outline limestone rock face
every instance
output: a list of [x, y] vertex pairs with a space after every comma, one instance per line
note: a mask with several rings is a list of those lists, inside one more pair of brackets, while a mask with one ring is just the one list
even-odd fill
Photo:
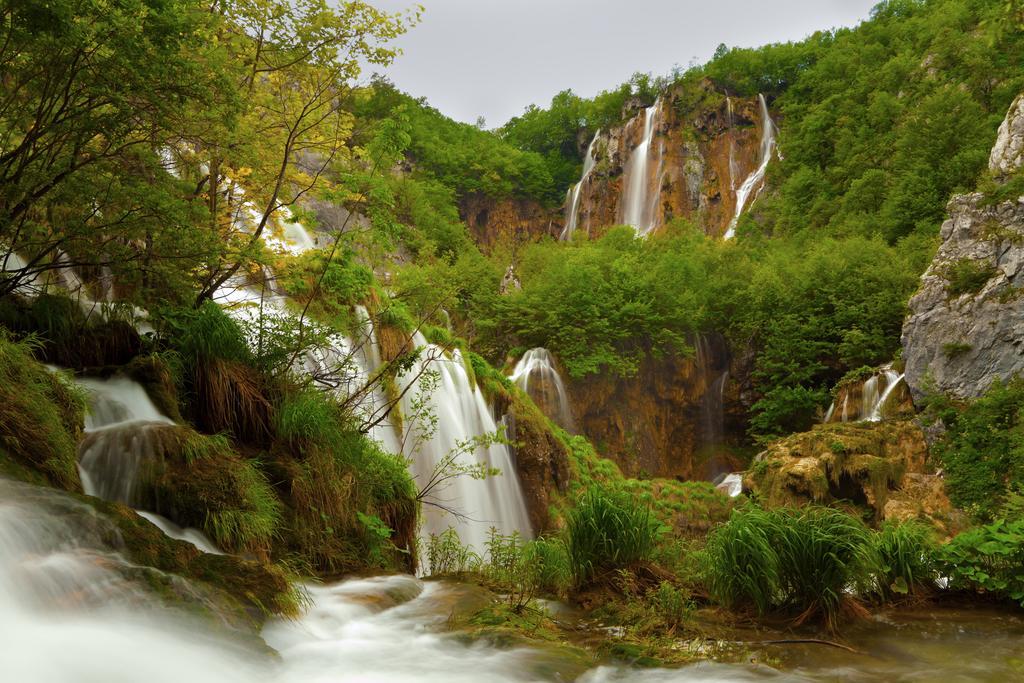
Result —
[[1006, 118], [1000, 126], [996, 142], [990, 154], [989, 168], [995, 175], [1005, 177], [1024, 165], [1024, 94], [1018, 96], [1011, 106]]
[[707, 480], [718, 474], [734, 470], [739, 463], [731, 462], [728, 448], [719, 448], [733, 435], [744, 433], [744, 425], [734, 424], [732, 407], [732, 390], [737, 384], [731, 380], [733, 363], [723, 338], [716, 334], [695, 341], [696, 354], [692, 358], [669, 355], [645, 358], [635, 376], [625, 378], [603, 374], [565, 380], [577, 429], [594, 444], [603, 457], [611, 458], [627, 476], [648, 476], [689, 480]]
[[[904, 323], [902, 338], [907, 382], [917, 402], [930, 387], [964, 400], [982, 395], [995, 379], [1006, 380], [1024, 371], [1024, 196], [997, 203], [981, 193], [954, 196], [948, 205], [949, 217], [941, 229], [942, 244], [922, 279], [921, 286], [909, 303], [909, 314]], [[1001, 127], [990, 157], [990, 169], [997, 180], [1005, 180], [1024, 166], [1024, 94], [1015, 99]]]
[[526, 242], [537, 241], [547, 235], [557, 236], [562, 228], [561, 213], [559, 209], [548, 209], [535, 200], [525, 199], [506, 199], [498, 200], [482, 195], [472, 195], [461, 199], [459, 208], [461, 216], [466, 223], [470, 234], [483, 251], [488, 252], [499, 242]]
[[[655, 201], [651, 218], [655, 230], [677, 217], [686, 218], [703, 227], [707, 235], [723, 235], [735, 212], [736, 190], [759, 163], [759, 144], [764, 123], [756, 98], [730, 99], [715, 91], [710, 83], [704, 83], [701, 101], [694, 103], [681, 101], [686, 95], [680, 91], [669, 91], [660, 101], [652, 119], [651, 158], [644, 183]], [[607, 228], [624, 222], [624, 177], [630, 157], [643, 138], [645, 112], [641, 108], [635, 117], [622, 126], [603, 133], [595, 145], [596, 166], [584, 181], [580, 193], [577, 229], [597, 237]]]
[[907, 381], [916, 402], [922, 398], [930, 381], [936, 389], [961, 399], [978, 398], [997, 378], [1005, 380], [1024, 371], [1024, 197], [993, 206], [986, 205], [984, 195], [975, 193], [954, 197], [949, 206], [950, 216], [941, 229], [942, 244], [922, 279], [920, 288], [909, 303], [909, 314], [904, 323], [902, 338]]
[[[642, 181], [652, 199], [650, 210], [654, 230], [681, 216], [694, 222], [710, 235], [723, 236], [735, 212], [737, 189], [760, 162], [760, 138], [765, 125], [757, 98], [729, 98], [717, 91], [709, 81], [704, 83], [696, 102], [692, 93], [677, 89], [664, 94], [651, 121], [653, 130], [646, 176]], [[636, 113], [621, 126], [600, 133], [593, 147], [594, 167], [580, 186], [576, 229], [596, 238], [609, 227], [623, 223], [626, 170], [633, 150], [642, 143], [646, 113], [638, 101], [625, 107]], [[559, 237], [568, 219], [569, 207], [548, 208], [535, 201], [524, 199], [495, 200], [484, 196], [469, 196], [460, 200], [460, 213], [477, 243], [487, 252], [499, 241], [535, 241], [547, 235]], [[581, 153], [589, 147], [591, 140], [579, 139]]]

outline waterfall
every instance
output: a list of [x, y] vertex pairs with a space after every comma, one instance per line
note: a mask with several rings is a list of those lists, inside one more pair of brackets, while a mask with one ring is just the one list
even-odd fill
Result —
[[[904, 375], [893, 370], [890, 365], [883, 369], [883, 376], [885, 380], [885, 386], [875, 402], [863, 413], [866, 417], [866, 421], [876, 422], [881, 421], [883, 415], [883, 411], [892, 393], [899, 384], [904, 381]], [[864, 408], [868, 408], [866, 404]]]
[[583, 171], [580, 180], [568, 191], [566, 201], [566, 222], [559, 240], [566, 241], [570, 239], [577, 227], [583, 187], [594, 168], [596, 164], [595, 151], [600, 135], [600, 129], [595, 134], [587, 149], [583, 162]]
[[[141, 385], [125, 377], [114, 376], [107, 379], [81, 377], [74, 381], [89, 394], [89, 408], [85, 420], [85, 436], [79, 448], [79, 472], [85, 494], [137, 507], [141, 504], [137, 488], [141, 468], [164, 457], [164, 436], [175, 427], [174, 423], [157, 409]], [[188, 542], [205, 552], [221, 554], [215, 545], [199, 530], [181, 527], [154, 512], [136, 511], [172, 538]]]
[[758, 94], [762, 120], [762, 131], [760, 149], [760, 162], [758, 166], [745, 180], [736, 193], [736, 207], [734, 215], [724, 236], [725, 240], [734, 237], [737, 223], [748, 203], [752, 203], [751, 196], [758, 192], [762, 189], [769, 162], [776, 147], [776, 137], [777, 129], [770, 115], [766, 100], [763, 94]]
[[714, 480], [715, 488], [732, 498], [738, 497], [742, 493], [743, 487], [743, 475], [740, 473], [731, 473], [720, 475]]
[[547, 416], [564, 429], [571, 432], [576, 430], [568, 397], [564, 383], [558, 371], [553, 356], [546, 348], [535, 348], [526, 352], [515, 366], [510, 379], [526, 393]]
[[66, 683], [70, 681], [173, 683], [239, 683], [268, 680], [254, 664], [261, 656], [250, 652], [243, 659], [239, 647], [201, 624], [168, 611], [150, 594], [149, 582], [172, 587], [176, 594], [201, 603], [203, 595], [183, 579], [130, 563], [118, 553], [119, 528], [89, 506], [60, 491], [0, 479], [0, 652], [0, 680], [40, 683]]
[[142, 386], [127, 378], [115, 376], [109, 379], [79, 378], [75, 382], [88, 392], [90, 408], [85, 420], [85, 437], [79, 449], [79, 469], [85, 493], [98, 497], [131, 505], [137, 504], [136, 486], [140, 467], [162, 455], [159, 436], [160, 428], [173, 425], [172, 421], [157, 410]]
[[[621, 201], [621, 223], [633, 226], [639, 235], [649, 234], [657, 225], [657, 208], [660, 192], [660, 178], [654, 177], [655, 193], [651, 193], [652, 182], [649, 173], [652, 143], [656, 129], [656, 120], [661, 107], [661, 100], [643, 111], [643, 125], [641, 141], [633, 150], [623, 172], [622, 183], [623, 191]], [[629, 133], [636, 124], [637, 117], [628, 126]], [[657, 153], [659, 167], [662, 156], [660, 148]]]
[[[474, 438], [498, 432], [497, 424], [480, 390], [471, 383], [460, 353], [456, 350], [449, 357], [442, 348], [428, 343], [421, 333], [414, 336], [416, 347], [422, 349], [416, 366], [399, 378], [404, 395], [401, 402], [403, 417], [407, 422], [403, 434], [403, 450], [410, 459], [413, 475], [421, 489], [436, 480], [439, 470], [459, 446]], [[481, 479], [465, 476], [451, 477], [440, 483], [430, 497], [432, 504], [423, 506], [420, 537], [424, 540], [453, 526], [463, 542], [482, 552], [491, 526], [506, 535], [517, 532], [528, 539], [533, 536], [511, 451], [505, 444], [496, 443], [456, 454], [453, 463], [456, 467], [465, 468], [481, 463], [488, 468], [498, 468], [502, 474]], [[412, 385], [424, 373], [437, 373], [427, 378], [437, 380], [427, 396]], [[419, 419], [425, 407], [437, 420]]]
[[862, 384], [859, 405], [855, 403], [851, 415], [850, 404], [850, 387], [845, 387], [840, 390], [841, 401], [839, 395], [831, 404], [824, 418], [823, 423], [835, 422], [864, 421], [877, 422], [883, 419], [885, 408], [893, 393], [904, 381], [904, 375], [893, 369], [890, 363], [883, 366]]

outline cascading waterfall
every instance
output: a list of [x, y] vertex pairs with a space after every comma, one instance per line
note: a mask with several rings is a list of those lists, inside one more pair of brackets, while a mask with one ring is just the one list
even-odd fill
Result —
[[871, 392], [877, 395], [869, 404], [867, 398], [868, 392], [866, 388], [864, 405], [862, 409], [867, 421], [876, 422], [881, 421], [885, 406], [896, 387], [904, 380], [904, 375], [895, 371], [891, 366], [885, 366], [880, 378], [884, 379], [884, 385], [879, 393], [878, 385], [879, 375], [872, 377], [868, 382], [875, 382]]
[[[80, 681], [175, 683], [186, 680], [196, 683], [241, 683], [258, 680], [253, 657], [237, 657], [238, 647], [195, 623], [166, 611], [146, 590], [144, 575], [161, 573], [130, 564], [109, 544], [120, 536], [116, 526], [86, 505], [61, 492], [0, 479], [0, 680], [39, 683], [64, 683]], [[175, 591], [203, 600], [182, 578], [162, 576], [174, 582]]]
[[[491, 526], [506, 535], [517, 533], [528, 539], [533, 535], [510, 448], [500, 443], [479, 446], [468, 452], [453, 450], [475, 438], [495, 434], [498, 426], [479, 388], [472, 385], [458, 349], [449, 356], [442, 348], [428, 343], [421, 333], [416, 333], [413, 342], [421, 351], [419, 360], [414, 368], [399, 378], [404, 394], [401, 403], [403, 418], [407, 423], [402, 435], [403, 451], [410, 460], [413, 474], [422, 489], [446, 474], [446, 463], [462, 469], [479, 464], [500, 470], [500, 475], [479, 479], [463, 475], [446, 478], [432, 492], [422, 510], [420, 537], [425, 540], [453, 527], [463, 541], [479, 552], [483, 551]], [[412, 384], [425, 376], [427, 385], [437, 382], [427, 396]], [[416, 418], [423, 415], [424, 407], [436, 417], [436, 421]]]
[[[412, 472], [420, 487], [428, 486], [451, 452], [473, 439], [495, 434], [499, 429], [479, 389], [472, 386], [458, 350], [449, 359], [439, 347], [429, 344], [420, 333], [412, 341], [422, 351], [416, 368], [398, 380], [405, 383], [400, 408], [405, 422], [403, 434], [397, 433], [390, 419], [378, 420], [387, 401], [378, 387], [362, 396], [355, 410], [366, 422], [378, 422], [369, 433], [386, 451], [403, 454], [410, 460]], [[429, 504], [423, 506], [421, 539], [444, 532], [450, 526], [455, 528], [463, 542], [482, 552], [489, 528], [494, 527], [504, 534], [518, 533], [527, 538], [533, 536], [510, 448], [502, 444], [493, 444], [460, 454], [451, 465], [464, 469], [479, 464], [502, 473], [482, 480], [465, 475], [448, 478], [433, 489]], [[365, 308], [356, 307], [360, 330], [355, 341], [335, 336], [330, 347], [311, 351], [301, 362], [306, 373], [327, 379], [320, 384], [346, 398], [363, 389], [382, 365], [373, 322]], [[287, 297], [275, 292], [273, 275], [265, 275], [263, 286], [255, 287], [241, 276], [231, 279], [217, 294], [217, 300], [235, 317], [253, 326], [265, 310], [279, 316], [290, 316]], [[420, 396], [418, 389], [408, 385], [423, 373], [437, 373], [437, 386], [429, 397]], [[287, 250], [299, 254], [313, 242], [295, 241]], [[414, 418], [428, 407], [436, 422], [425, 415], [421, 421]]]
[[546, 348], [537, 348], [527, 351], [517, 363], [510, 378], [517, 386], [530, 396], [541, 410], [558, 425], [570, 432], [575, 431], [575, 425], [565, 385], [558, 371], [552, 354]]
[[[654, 186], [655, 192], [651, 192], [651, 182], [649, 171], [652, 154], [652, 143], [657, 127], [657, 119], [662, 105], [659, 99], [642, 113], [643, 125], [641, 140], [632, 152], [624, 168], [622, 180], [623, 194], [621, 200], [621, 223], [633, 226], [639, 235], [648, 235], [657, 225], [657, 208], [660, 192], [660, 178], [655, 173]], [[662, 155], [660, 145], [656, 151], [657, 161], [660, 169]], [[630, 122], [628, 132], [631, 133], [640, 117], [639, 116]]]
[[888, 363], [862, 383], [859, 405], [855, 402], [851, 413], [850, 394], [848, 390], [841, 391], [841, 399], [834, 400], [827, 411], [823, 421], [827, 423], [834, 421], [842, 422], [859, 421], [879, 422], [883, 419], [885, 409], [893, 393], [904, 381], [904, 375], [897, 371]]
[[760, 162], [758, 166], [745, 180], [736, 193], [736, 207], [734, 215], [724, 236], [726, 240], [734, 237], [737, 223], [748, 203], [752, 203], [752, 196], [756, 199], [756, 194], [761, 191], [769, 163], [776, 148], [776, 137], [777, 129], [770, 115], [766, 100], [763, 94], [758, 94], [762, 120], [762, 131], [760, 149]]
[[[164, 456], [162, 435], [175, 428], [174, 422], [159, 411], [140, 384], [125, 377], [114, 376], [106, 379], [84, 377], [75, 379], [76, 383], [88, 393], [90, 408], [85, 417], [85, 436], [79, 448], [79, 474], [86, 494], [136, 507], [142, 504], [137, 491], [140, 469]], [[204, 552], [220, 554], [214, 543], [199, 530], [181, 527], [156, 513], [138, 510], [140, 514], [172, 538], [189, 542]]]
[[598, 130], [588, 147], [583, 162], [583, 171], [580, 180], [568, 191], [566, 201], [566, 223], [560, 235], [560, 240], [565, 241], [570, 240], [577, 227], [583, 188], [585, 183], [596, 165], [596, 148], [601, 132]]

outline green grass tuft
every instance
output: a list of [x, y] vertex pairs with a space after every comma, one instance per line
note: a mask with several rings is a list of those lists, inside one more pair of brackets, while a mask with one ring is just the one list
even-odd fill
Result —
[[570, 570], [575, 587], [579, 588], [602, 572], [626, 567], [650, 561], [663, 530], [649, 506], [641, 504], [632, 496], [624, 491], [615, 491], [599, 487], [593, 487], [586, 490], [566, 515], [566, 545]]

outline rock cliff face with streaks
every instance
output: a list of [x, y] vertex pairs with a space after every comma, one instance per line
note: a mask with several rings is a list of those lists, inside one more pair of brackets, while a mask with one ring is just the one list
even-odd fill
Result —
[[[676, 87], [647, 110], [635, 102], [627, 104], [625, 124], [599, 134], [593, 141], [581, 140], [581, 156], [592, 155], [590, 169], [577, 188], [570, 188], [562, 208], [546, 208], [536, 201], [519, 199], [496, 200], [482, 196], [466, 196], [460, 203], [460, 212], [472, 235], [486, 251], [502, 240], [529, 241], [549, 235], [558, 238], [576, 230], [597, 237], [608, 227], [630, 222], [629, 198], [643, 195], [641, 211], [650, 230], [657, 230], [676, 218], [685, 218], [703, 227], [709, 235], [723, 236], [735, 214], [737, 191], [762, 160], [760, 145], [766, 121], [757, 98], [729, 98], [705, 82], [696, 97]], [[636, 163], [633, 154], [647, 143], [646, 163]]]
[[[921, 287], [909, 303], [910, 312], [903, 327], [903, 349], [907, 380], [916, 401], [933, 388], [961, 399], [977, 398], [997, 379], [1005, 380], [1024, 372], [1024, 196], [1011, 196], [999, 202], [992, 194], [976, 193], [954, 196], [948, 205], [949, 217], [941, 229], [942, 244], [921, 281]], [[1024, 94], [1016, 99], [1002, 125], [990, 158], [990, 171], [999, 184], [1011, 182], [1024, 166]]]

